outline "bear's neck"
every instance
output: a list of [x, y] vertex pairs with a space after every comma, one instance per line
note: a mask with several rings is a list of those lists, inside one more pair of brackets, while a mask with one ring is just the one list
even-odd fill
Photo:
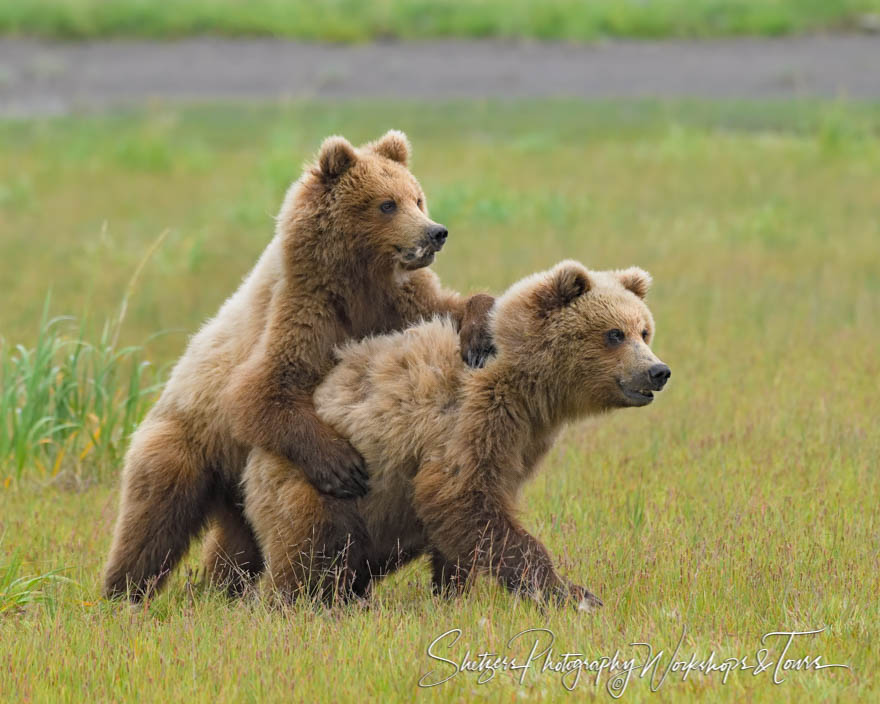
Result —
[[510, 430], [529, 441], [536, 441], [556, 433], [564, 423], [570, 419], [564, 392], [554, 388], [548, 381], [506, 361], [502, 356], [478, 374], [480, 389], [478, 395], [486, 413], [493, 407], [503, 412], [512, 421]]

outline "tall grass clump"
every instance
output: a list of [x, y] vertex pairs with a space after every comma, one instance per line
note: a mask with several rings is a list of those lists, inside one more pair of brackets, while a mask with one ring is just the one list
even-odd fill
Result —
[[11, 345], [0, 338], [0, 470], [5, 482], [33, 473], [38, 477], [54, 478], [63, 472], [79, 479], [100, 478], [116, 467], [121, 459], [126, 440], [145, 412], [148, 401], [156, 386], [155, 369], [141, 359], [141, 347], [117, 347], [114, 325], [105, 324], [96, 343], [85, 339], [85, 322], [77, 326], [70, 317], [48, 318], [48, 298], [34, 347]]
[[100, 479], [113, 472], [120, 463], [127, 439], [145, 413], [151, 397], [160, 385], [160, 374], [142, 358], [143, 349], [138, 346], [119, 347], [118, 341], [130, 300], [144, 267], [166, 239], [167, 229], [153, 241], [135, 268], [121, 299], [118, 315], [104, 325], [96, 343], [86, 340], [87, 325], [84, 318], [77, 327], [74, 318], [68, 316], [49, 318], [51, 296], [45, 300], [35, 347], [12, 345], [0, 337], [0, 481], [6, 484], [22, 478], [26, 472], [40, 478], [53, 479], [61, 475], [79, 480]]
[[56, 602], [54, 593], [50, 586], [59, 582], [72, 582], [67, 578], [61, 575], [59, 570], [54, 570], [38, 575], [23, 575], [23, 562], [20, 551], [16, 550], [7, 564], [0, 564], [0, 618], [5, 614], [21, 611], [30, 605], [39, 604], [54, 610]]

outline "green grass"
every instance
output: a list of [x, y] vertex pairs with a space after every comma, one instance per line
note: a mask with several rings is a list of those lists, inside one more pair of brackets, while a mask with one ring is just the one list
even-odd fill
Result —
[[106, 325], [97, 343], [84, 340], [82, 325], [71, 334], [64, 331], [64, 319], [48, 320], [44, 312], [36, 344], [31, 348], [0, 341], [0, 466], [10, 471], [10, 478], [21, 479], [25, 469], [31, 474], [37, 469], [42, 479], [52, 480], [58, 477], [80, 481], [116, 475], [128, 437], [145, 412], [151, 394], [158, 386], [145, 386], [144, 381], [154, 376], [152, 367], [138, 359], [139, 348], [134, 347], [118, 348], [116, 335], [122, 320], [112, 329]]
[[51, 588], [55, 583], [69, 581], [58, 573], [62, 570], [53, 570], [45, 574], [37, 575], [21, 575], [22, 561], [20, 551], [16, 551], [12, 555], [8, 564], [0, 564], [0, 616], [24, 612], [29, 607], [37, 605], [44, 607], [51, 614], [58, 607]]
[[[610, 655], [637, 640], [671, 651], [686, 627], [684, 654], [753, 657], [765, 631], [827, 627], [825, 634], [794, 643], [790, 656], [817, 655], [852, 669], [791, 673], [784, 685], [772, 685], [770, 674], [672, 678], [654, 695], [642, 679], [630, 682], [624, 701], [874, 701], [878, 695], [880, 620], [880, 431], [876, 426], [880, 333], [880, 105], [541, 102], [431, 105], [307, 104], [268, 108], [209, 108], [0, 123], [0, 323], [6, 407], [29, 408], [39, 424], [21, 454], [0, 457], [0, 577], [63, 574], [70, 582], [33, 583], [47, 597], [0, 614], [0, 700], [75, 701], [561, 700], [606, 692], [585, 681], [570, 695], [555, 674], [530, 671], [522, 685], [504, 672], [485, 685], [464, 674], [433, 690], [417, 691], [416, 681], [432, 667], [449, 670], [424, 654], [431, 639], [456, 626], [464, 632], [449, 658], [488, 649], [523, 657], [529, 647], [504, 643], [523, 628], [547, 626], [556, 633], [558, 649]], [[656, 352], [674, 369], [669, 387], [650, 408], [620, 412], [567, 429], [525, 495], [525, 524], [544, 540], [566, 574], [591, 587], [607, 604], [599, 614], [540, 613], [484, 582], [464, 600], [443, 604], [429, 597], [427, 566], [417, 564], [379, 588], [369, 610], [271, 612], [258, 603], [227, 602], [197, 585], [197, 549], [146, 611], [100, 601], [98, 583], [119, 496], [114, 471], [130, 421], [144, 411], [156, 375], [181, 352], [188, 334], [230, 294], [268, 240], [283, 190], [324, 135], [336, 132], [364, 141], [393, 126], [407, 130], [414, 144], [414, 169], [426, 189], [433, 217], [450, 226], [450, 240], [435, 267], [446, 282], [462, 290], [495, 289], [568, 256], [597, 269], [640, 264], [656, 277], [649, 301], [657, 322]], [[72, 417], [114, 418], [108, 450], [53, 469], [62, 435], [51, 435], [73, 387], [88, 394]], [[92, 322], [40, 324], [49, 287], [53, 294], [45, 320], [64, 312]], [[120, 352], [151, 363], [133, 393], [129, 384], [138, 363]], [[70, 364], [63, 349], [81, 349], [81, 362]], [[127, 312], [118, 326], [120, 302], [127, 294]]]
[[417, 39], [439, 37], [530, 37], [544, 39], [590, 40], [605, 36], [622, 37], [695, 37], [740, 35], [777, 35], [828, 29], [848, 30], [859, 26], [862, 16], [880, 11], [880, 0], [589, 0], [543, 0], [382, 0], [378, 2], [339, 0], [312, 3], [307, 0], [187, 0], [160, 3], [147, 0], [18, 0], [0, 5], [0, 33], [58, 38], [131, 37], [165, 38], [192, 35], [273, 36], [312, 40], [349, 41], [389, 38]]

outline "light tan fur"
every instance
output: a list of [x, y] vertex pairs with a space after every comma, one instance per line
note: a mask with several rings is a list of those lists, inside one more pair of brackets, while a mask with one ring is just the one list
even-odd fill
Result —
[[[424, 552], [431, 552], [436, 590], [459, 589], [473, 570], [494, 573], [507, 587], [538, 599], [573, 599], [581, 605], [601, 603], [587, 591], [558, 576], [544, 547], [521, 527], [515, 517], [519, 491], [549, 448], [562, 424], [590, 414], [648, 402], [639, 389], [662, 388], [669, 371], [649, 349], [655, 323], [643, 300], [651, 278], [638, 268], [614, 272], [589, 272], [577, 262], [567, 261], [517, 283], [496, 302], [490, 321], [498, 355], [480, 370], [462, 364], [455, 325], [442, 317], [404, 331], [343, 346], [338, 364], [314, 393], [315, 407], [323, 420], [351, 439], [369, 467], [372, 492], [345, 509], [319, 495], [307, 483], [273, 464], [271, 457], [255, 449], [244, 474], [245, 509], [267, 561], [267, 583], [289, 598], [304, 590], [313, 594], [365, 594], [371, 581]], [[618, 331], [626, 338], [619, 342], [609, 341], [609, 331]]]
[[493, 299], [484, 295], [465, 299], [441, 286], [436, 275], [427, 267], [447, 236], [445, 228], [428, 218], [424, 192], [407, 167], [410, 149], [404, 134], [394, 131], [358, 149], [339, 136], [326, 139], [315, 161], [288, 191], [277, 220], [276, 234], [244, 282], [195, 336], [174, 369], [160, 397], [135, 434], [125, 460], [119, 516], [105, 574], [105, 594], [140, 598], [159, 585], [209, 518], [216, 523], [207, 542], [206, 566], [221, 581], [241, 572], [259, 572], [263, 563], [240, 509], [240, 476], [251, 448], [260, 447], [276, 466], [337, 497], [358, 496], [367, 490], [362, 458], [347, 440], [317, 418], [310, 397], [333, 363], [333, 349], [345, 341], [401, 329], [438, 313], [450, 315], [462, 328], [463, 348], [472, 360], [485, 356], [491, 345], [483, 323]]

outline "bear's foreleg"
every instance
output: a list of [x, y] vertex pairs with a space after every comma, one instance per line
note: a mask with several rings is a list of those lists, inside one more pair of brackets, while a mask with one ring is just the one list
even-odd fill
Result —
[[457, 597], [465, 593], [471, 584], [470, 572], [463, 564], [450, 562], [438, 550], [432, 550], [431, 555], [432, 577], [432, 590], [435, 595], [446, 598], [452, 598]]
[[489, 573], [511, 592], [523, 595], [540, 603], [573, 601], [579, 606], [600, 606], [601, 602], [586, 589], [571, 584], [557, 573], [547, 549], [515, 521], [512, 510], [506, 506], [503, 498], [494, 496], [492, 492], [475, 487], [465, 490], [449, 490], [452, 485], [443, 472], [420, 472], [415, 481], [415, 500], [419, 517], [423, 521], [433, 548], [446, 560], [435, 558], [435, 585], [437, 585], [437, 566], [440, 565], [440, 587], [446, 587], [444, 569], [451, 565], [458, 570], [464, 569], [465, 581], [470, 571]]
[[262, 349], [232, 377], [226, 393], [234, 437], [243, 445], [260, 448], [271, 453], [282, 456], [291, 464], [300, 467], [299, 475], [303, 475], [320, 491], [338, 498], [355, 498], [368, 493], [368, 478], [363, 459], [347, 440], [318, 418], [310, 395], [326, 370], [288, 359], [287, 354], [295, 358], [298, 353], [292, 342], [288, 351], [271, 353]]
[[449, 315], [459, 330], [460, 352], [463, 361], [473, 367], [482, 367], [496, 351], [489, 327], [489, 313], [495, 302], [494, 296], [482, 293], [466, 297], [441, 285], [436, 273], [427, 268], [413, 273], [398, 290], [396, 304], [403, 328], [431, 318], [436, 315]]

